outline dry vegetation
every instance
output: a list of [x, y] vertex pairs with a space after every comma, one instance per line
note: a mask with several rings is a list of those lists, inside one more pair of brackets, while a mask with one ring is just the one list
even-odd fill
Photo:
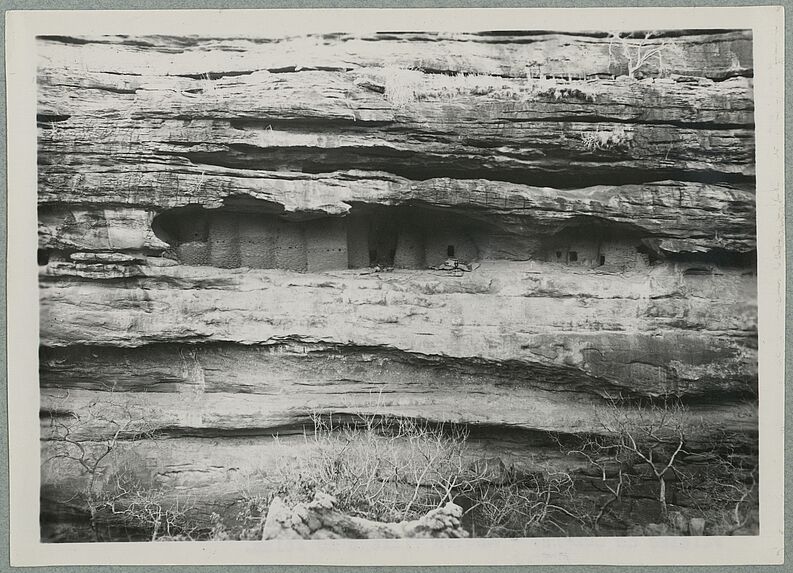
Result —
[[461, 97], [485, 97], [497, 100], [530, 101], [539, 99], [560, 100], [577, 100], [585, 102], [594, 102], [597, 94], [597, 86], [595, 81], [578, 81], [544, 77], [508, 78], [493, 75], [460, 73], [456, 74], [436, 74], [426, 73], [420, 70], [390, 66], [381, 68], [373, 68], [361, 73], [354, 82], [360, 87], [384, 94], [385, 99], [397, 108], [404, 107], [415, 102], [448, 100]]
[[633, 140], [632, 134], [620, 125], [612, 129], [608, 130], [597, 129], [593, 131], [582, 133], [582, 142], [585, 148], [589, 151], [618, 150], [623, 150], [629, 148]]
[[608, 34], [610, 39], [609, 48], [609, 54], [612, 61], [617, 62], [615, 52], [620, 53], [627, 66], [627, 75], [632, 78], [636, 77], [640, 70], [652, 61], [657, 60], [658, 75], [665, 76], [669, 71], [665, 58], [673, 54], [679, 55], [682, 49], [677, 43], [669, 39], [657, 39], [658, 33], [653, 31], [646, 32], [636, 37], [631, 33], [613, 31]]
[[[584, 458], [589, 466], [590, 481], [601, 494], [595, 498], [592, 508], [584, 512], [594, 531], [600, 533], [602, 521], [610, 520], [630, 524], [632, 534], [656, 534], [659, 530], [674, 535], [691, 534], [691, 523], [699, 521], [699, 535], [757, 534], [756, 456], [738, 453], [734, 447], [742, 441], [740, 437], [732, 435], [725, 439], [697, 443], [692, 436], [704, 430], [707, 435], [719, 435], [713, 428], [703, 428], [702, 423], [691, 416], [688, 409], [678, 401], [665, 399], [661, 402], [631, 403], [615, 400], [598, 414], [603, 432], [596, 435], [580, 437], [572, 448], [566, 448], [568, 455]], [[630, 523], [630, 499], [648, 497], [656, 501], [657, 512], [650, 512], [651, 523]]]
[[[91, 409], [86, 417], [52, 418], [56, 453], [45, 464], [57, 459], [79, 465], [88, 479], [80, 500], [89, 509], [92, 529], [110, 521], [135, 529], [150, 540], [260, 539], [268, 505], [278, 495], [290, 505], [310, 501], [318, 491], [335, 496], [338, 509], [350, 515], [387, 522], [415, 519], [451, 501], [463, 507], [465, 527], [476, 537], [610, 535], [621, 526], [634, 535], [663, 534], [751, 534], [757, 531], [757, 471], [752, 456], [735, 450], [740, 438], [727, 435], [692, 448], [689, 436], [698, 423], [679, 402], [632, 404], [616, 400], [596, 412], [602, 429], [596, 434], [556, 440], [569, 459], [583, 459], [588, 469], [577, 475], [553, 468], [525, 473], [504, 465], [500, 459], [478, 460], [469, 449], [467, 427], [453, 424], [431, 424], [413, 419], [376, 414], [339, 417], [315, 414], [304, 436], [308, 454], [284, 459], [243, 476], [249, 487], [239, 495], [238, 511], [232, 515], [196, 516], [190, 500], [140, 482], [133, 467], [107, 465], [113, 455], [125, 447], [126, 440], [153, 438], [139, 412], [124, 408], [110, 416]], [[98, 423], [99, 417], [119, 430], [98, 445], [88, 446], [76, 437], [84, 426]], [[636, 499], [655, 499], [655, 508], [637, 516], [632, 505]]]
[[[241, 514], [245, 527], [233, 524], [220, 526], [223, 538], [259, 538], [268, 503], [277, 494], [293, 503], [309, 501], [318, 490], [334, 495], [344, 513], [382, 521], [414, 519], [450, 500], [464, 507], [464, 523], [474, 537], [497, 537], [613, 535], [615, 522], [636, 535], [719, 535], [756, 533], [756, 472], [749, 457], [724, 452], [718, 443], [699, 444], [696, 451], [689, 445], [689, 434], [699, 424], [678, 401], [634, 405], [615, 400], [599, 411], [602, 433], [577, 438], [573, 447], [561, 446], [568, 457], [585, 459], [589, 468], [581, 475], [550, 468], [529, 473], [506, 467], [499, 459], [475, 460], [468, 448], [468, 431], [457, 425], [431, 425], [411, 419], [371, 415], [342, 420], [316, 415], [307, 439], [313, 454], [298, 461], [288, 460], [250, 476], [255, 483], [266, 483], [267, 496], [250, 498]], [[655, 509], [633, 515], [633, 499], [655, 499]], [[710, 460], [704, 470], [691, 462], [704, 456]], [[738, 443], [733, 435], [724, 444]]]

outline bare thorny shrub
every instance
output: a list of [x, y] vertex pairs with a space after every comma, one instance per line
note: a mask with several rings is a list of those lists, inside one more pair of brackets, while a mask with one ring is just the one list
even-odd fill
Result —
[[[718, 443], [712, 440], [698, 446], [696, 453], [690, 446], [692, 429], [699, 425], [706, 433], [714, 431], [691, 416], [687, 407], [678, 400], [664, 399], [647, 403], [614, 400], [598, 415], [602, 433], [583, 437], [572, 448], [566, 447], [567, 454], [584, 457], [598, 489], [604, 494], [589, 517], [594, 530], [599, 532], [602, 519], [610, 514], [616, 517], [613, 509], [628, 496], [638, 494], [644, 484], [654, 483], [653, 494], [658, 503], [662, 520], [670, 521], [670, 483], [674, 483], [688, 514], [704, 518], [712, 524], [711, 533], [729, 534], [747, 525], [755, 515], [751, 510], [753, 497], [756, 493], [756, 465], [737, 455], [724, 455], [724, 451], [740, 440], [735, 435], [726, 437]], [[698, 458], [708, 460], [703, 469], [695, 470]]]
[[627, 467], [631, 468], [639, 464], [649, 470], [652, 478], [657, 482], [657, 496], [663, 516], [668, 513], [667, 492], [667, 483], [673, 476], [679, 479], [683, 477], [679, 469], [680, 457], [686, 442], [686, 432], [688, 411], [680, 402], [664, 400], [661, 404], [654, 402], [647, 406], [640, 403], [621, 406], [614, 402], [609, 405], [609, 417], [602, 423], [603, 428], [615, 437], [614, 443]]
[[464, 454], [467, 431], [461, 426], [445, 424], [435, 426], [409, 418], [398, 418], [376, 415], [361, 415], [344, 422], [315, 413], [312, 417], [314, 431], [305, 436], [311, 447], [312, 455], [301, 463], [296, 476], [294, 465], [280, 464], [270, 479], [276, 491], [300, 501], [310, 498], [316, 490], [322, 490], [335, 496], [342, 511], [383, 521], [390, 521], [414, 518], [453, 499], [455, 492], [477, 478], [467, 467]]
[[[154, 428], [145, 418], [145, 407], [123, 400], [110, 400], [90, 401], [81, 413], [63, 409], [54, 409], [49, 418], [50, 433], [47, 439], [53, 445], [53, 452], [42, 464], [62, 462], [76, 465], [85, 480], [84, 485], [73, 497], [64, 501], [68, 503], [78, 502], [87, 509], [94, 538], [98, 541], [100, 522], [119, 522], [124, 525], [147, 531], [152, 541], [162, 536], [190, 533], [187, 516], [190, 506], [183, 500], [169, 498], [163, 490], [146, 486], [136, 476], [136, 470], [119, 461], [127, 454], [129, 445], [137, 441], [154, 438]], [[62, 401], [68, 405], [68, 393]]]
[[[93, 519], [105, 496], [104, 487], [104, 478], [112, 455], [117, 452], [124, 442], [145, 438], [151, 433], [143, 417], [142, 410], [130, 404], [101, 403], [92, 400], [81, 413], [67, 410], [53, 410], [50, 415], [50, 434], [48, 439], [53, 446], [54, 453], [45, 460], [45, 464], [61, 459], [76, 464], [88, 479], [82, 491], [77, 494], [87, 506]], [[91, 437], [97, 435], [104, 436], [98, 439]], [[68, 394], [63, 401], [67, 402]]]
[[658, 33], [653, 31], [646, 32], [642, 35], [635, 37], [629, 33], [613, 31], [609, 33], [609, 56], [612, 61], [616, 59], [614, 55], [615, 43], [627, 65], [627, 75], [632, 78], [645, 66], [654, 60], [657, 61], [658, 74], [662, 76], [669, 72], [668, 62], [663, 56], [681, 55], [682, 48], [672, 40], [664, 39], [658, 39]]
[[574, 481], [567, 472], [546, 470], [521, 476], [515, 476], [503, 483], [484, 482], [476, 483], [467, 496], [473, 502], [468, 512], [472, 514], [475, 535], [483, 537], [527, 537], [549, 534], [567, 536], [570, 522], [584, 523], [575, 499]]
[[678, 482], [688, 480], [689, 476], [680, 470], [681, 457], [686, 454], [686, 430], [689, 423], [687, 409], [678, 401], [664, 399], [661, 403], [628, 403], [613, 399], [599, 415], [601, 434], [586, 436], [567, 454], [582, 456], [599, 479], [599, 488], [605, 494], [590, 519], [595, 531], [599, 531], [601, 522], [623, 498], [627, 494], [647, 482], [655, 482], [654, 495], [658, 502], [662, 519], [666, 520], [669, 513], [668, 486], [669, 481]]
[[595, 477], [598, 481], [596, 488], [604, 493], [603, 499], [596, 506], [594, 512], [589, 512], [589, 519], [594, 530], [599, 532], [602, 519], [612, 510], [612, 506], [622, 500], [624, 494], [629, 488], [634, 478], [628, 470], [627, 456], [617, 445], [612, 443], [610, 438], [602, 436], [586, 436], [566, 454], [582, 456], [587, 460], [590, 470], [595, 470]]
[[758, 502], [758, 465], [755, 457], [741, 452], [738, 446], [746, 439], [742, 436], [728, 432], [719, 432], [706, 444], [706, 453], [700, 456], [703, 469], [693, 479], [682, 482], [681, 487], [688, 499], [690, 505], [711, 524], [711, 533], [718, 535], [731, 535], [742, 532], [754, 533], [759, 529]]
[[[534, 535], [544, 528], [561, 529], [555, 518], [563, 513], [576, 518], [570, 511], [557, 504], [559, 499], [572, 497], [573, 483], [569, 475], [544, 471], [526, 476], [509, 470], [496, 476], [487, 463], [474, 463], [468, 448], [468, 431], [465, 426], [447, 423], [434, 424], [409, 418], [374, 415], [358, 415], [351, 421], [316, 414], [312, 416], [313, 428], [305, 437], [313, 454], [299, 462], [280, 463], [257, 478], [266, 481], [272, 496], [279, 495], [294, 503], [310, 500], [318, 489], [335, 496], [339, 510], [352, 515], [380, 521], [395, 521], [415, 519], [449, 501], [464, 505], [466, 516], [465, 521], [476, 523], [474, 534], [484, 536], [511, 536]], [[265, 515], [268, 499], [260, 499], [259, 511]]]
[[191, 513], [194, 509], [189, 496], [170, 495], [162, 489], [147, 488], [128, 471], [121, 471], [113, 476], [102, 505], [103, 509], [119, 519], [126, 525], [148, 532], [150, 541], [165, 540], [193, 540], [201, 528], [192, 520]]
[[608, 515], [629, 491], [643, 482], [655, 482], [655, 497], [659, 504], [660, 512], [664, 519], [668, 514], [668, 498], [667, 485], [670, 480], [677, 481], [688, 478], [679, 468], [681, 455], [685, 454], [687, 415], [687, 409], [678, 402], [664, 401], [659, 404], [624, 403], [614, 399], [598, 415], [601, 433], [585, 436], [571, 448], [567, 448], [567, 454], [583, 457], [594, 475], [596, 486], [604, 495], [593, 513], [589, 518], [595, 531], [599, 531], [603, 518]]

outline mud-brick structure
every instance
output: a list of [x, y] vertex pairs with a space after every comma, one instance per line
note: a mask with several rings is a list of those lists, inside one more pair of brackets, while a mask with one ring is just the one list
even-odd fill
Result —
[[642, 236], [633, 229], [594, 219], [593, 220], [572, 222], [548, 238], [545, 245], [545, 260], [552, 262], [589, 268], [604, 267], [626, 270], [649, 266], [648, 247], [642, 243]]
[[[181, 264], [234, 268], [240, 267], [315, 272], [374, 266], [378, 265], [408, 269], [425, 269], [440, 265], [450, 257], [470, 262], [479, 260], [481, 252], [476, 242], [485, 243], [491, 238], [487, 230], [465, 218], [442, 212], [418, 208], [384, 208], [361, 214], [356, 210], [345, 216], [323, 216], [302, 220], [294, 220], [269, 213], [267, 205], [259, 205], [258, 212], [249, 205], [245, 211], [228, 208], [209, 210], [198, 207], [186, 207], [171, 209], [155, 217], [152, 226], [157, 236], [172, 247], [169, 253]], [[534, 253], [527, 251], [522, 254], [524, 259], [532, 258]], [[500, 253], [491, 253], [496, 261]]]

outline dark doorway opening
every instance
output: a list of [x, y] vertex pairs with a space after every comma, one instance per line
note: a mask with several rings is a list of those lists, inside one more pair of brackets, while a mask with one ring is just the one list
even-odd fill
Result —
[[368, 232], [369, 256], [369, 264], [372, 266], [376, 265], [389, 267], [393, 266], [397, 248], [398, 224], [398, 220], [386, 212], [378, 211], [372, 213], [370, 217]]
[[37, 249], [37, 262], [39, 266], [43, 266], [47, 265], [49, 261], [50, 255], [49, 251], [44, 249]]

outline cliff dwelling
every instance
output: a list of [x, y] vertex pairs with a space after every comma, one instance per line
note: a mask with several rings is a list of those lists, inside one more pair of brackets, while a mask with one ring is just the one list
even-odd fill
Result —
[[598, 267], [630, 269], [648, 266], [650, 262], [641, 241], [641, 235], [635, 230], [627, 227], [593, 218], [572, 220], [545, 241], [544, 260], [574, 266], [594, 268]]
[[266, 205], [257, 212], [232, 206], [209, 210], [196, 205], [168, 210], [154, 219], [153, 229], [157, 236], [170, 244], [177, 259], [185, 265], [207, 265], [222, 268], [245, 267], [267, 269], [274, 268], [302, 272], [311, 272], [376, 266], [410, 269], [423, 269], [440, 265], [449, 258], [470, 262], [480, 259], [480, 249], [476, 241], [482, 242], [488, 235], [484, 224], [460, 215], [419, 207], [356, 206], [346, 217], [325, 217], [296, 220], [288, 218]]
[[182, 264], [234, 268], [241, 267], [311, 272], [374, 267], [409, 269], [436, 268], [451, 258], [466, 263], [484, 260], [540, 260], [587, 268], [629, 269], [650, 265], [639, 232], [633, 228], [593, 218], [573, 218], [551, 235], [528, 224], [511, 221], [501, 227], [462, 211], [414, 205], [395, 206], [355, 204], [347, 215], [296, 218], [296, 214], [285, 215], [278, 205], [251, 201], [244, 203], [234, 202], [217, 209], [190, 206], [168, 210], [156, 217], [153, 223], [154, 234], [172, 246], [172, 253]]

